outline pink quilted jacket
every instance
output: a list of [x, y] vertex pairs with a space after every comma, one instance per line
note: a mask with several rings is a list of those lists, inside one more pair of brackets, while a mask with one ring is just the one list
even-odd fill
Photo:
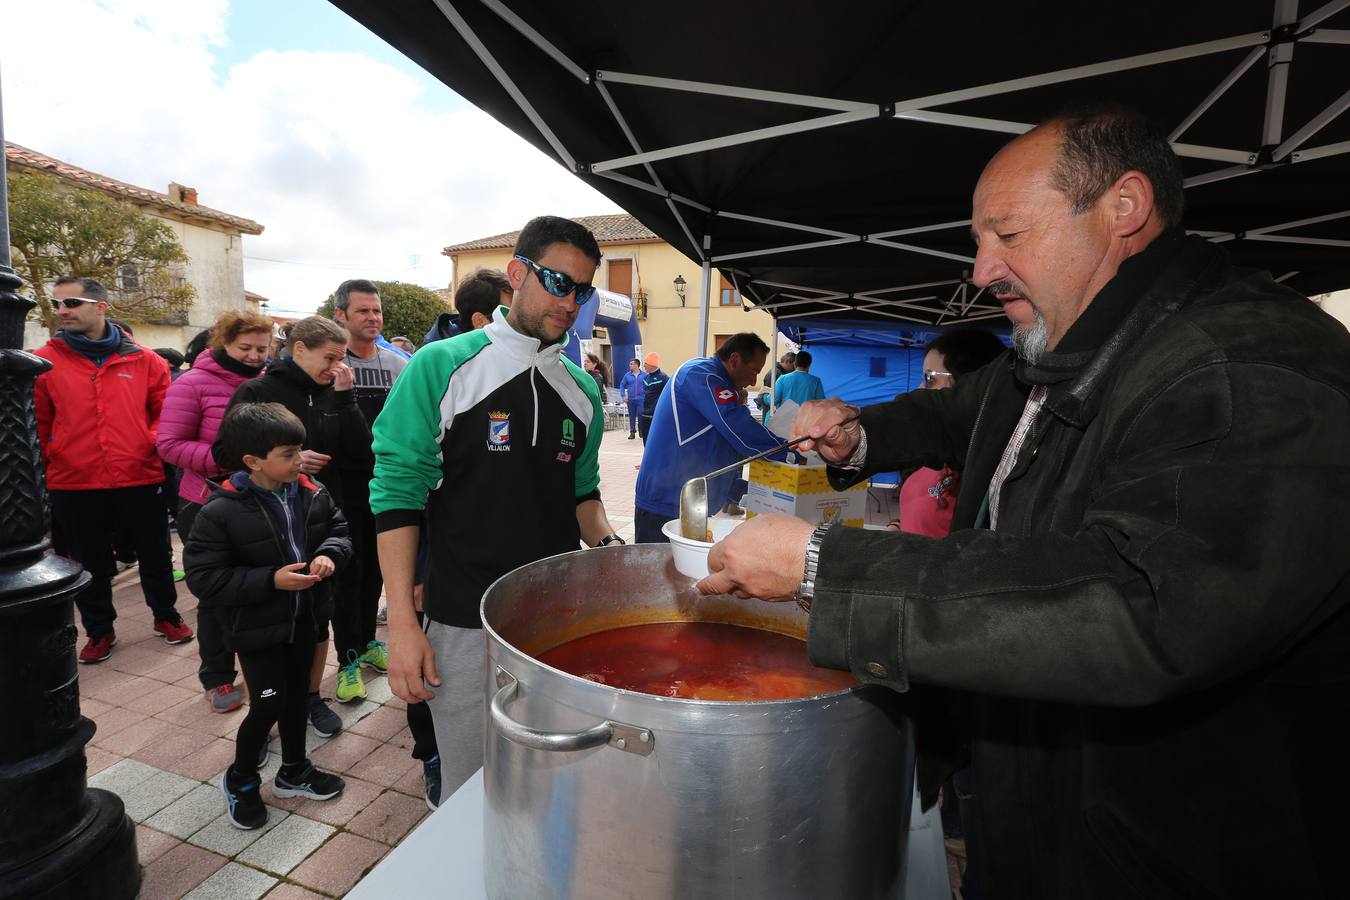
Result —
[[207, 349], [197, 357], [192, 368], [173, 382], [165, 398], [156, 439], [157, 449], [161, 458], [182, 470], [179, 497], [195, 504], [204, 504], [210, 491], [205, 482], [206, 477], [222, 474], [223, 470], [215, 464], [210, 451], [235, 388], [249, 378], [222, 368]]

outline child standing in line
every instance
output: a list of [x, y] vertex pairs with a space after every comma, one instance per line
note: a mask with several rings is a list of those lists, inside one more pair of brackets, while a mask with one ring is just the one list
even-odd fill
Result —
[[273, 724], [279, 725], [283, 761], [273, 783], [273, 796], [330, 800], [346, 786], [341, 777], [315, 769], [305, 754], [306, 699], [318, 623], [325, 620], [332, 599], [326, 581], [352, 555], [347, 523], [326, 490], [301, 472], [304, 425], [279, 403], [244, 403], [230, 409], [223, 420], [213, 453], [219, 466], [235, 472], [208, 500], [198, 515], [184, 553], [188, 586], [204, 606], [220, 610], [226, 646], [237, 653], [249, 694], [249, 710], [237, 733], [235, 762], [225, 771], [221, 785], [231, 822], [240, 829], [256, 829], [266, 823], [267, 812], [260, 795], [259, 759]]

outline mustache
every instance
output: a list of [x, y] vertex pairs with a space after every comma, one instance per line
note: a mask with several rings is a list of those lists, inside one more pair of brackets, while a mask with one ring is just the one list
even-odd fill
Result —
[[1023, 286], [1009, 279], [1005, 279], [991, 284], [986, 288], [986, 293], [992, 296], [996, 297], [1001, 294], [1007, 294], [1016, 296], [1025, 299], [1029, 299]]

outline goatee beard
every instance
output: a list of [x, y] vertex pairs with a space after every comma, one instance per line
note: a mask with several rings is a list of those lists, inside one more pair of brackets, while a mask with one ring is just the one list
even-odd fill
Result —
[[1039, 310], [1033, 310], [1035, 319], [1033, 324], [1029, 326], [1018, 325], [1014, 327], [1012, 334], [1012, 347], [1019, 357], [1028, 364], [1033, 365], [1037, 364], [1046, 350], [1048, 343], [1048, 328], [1045, 320]]

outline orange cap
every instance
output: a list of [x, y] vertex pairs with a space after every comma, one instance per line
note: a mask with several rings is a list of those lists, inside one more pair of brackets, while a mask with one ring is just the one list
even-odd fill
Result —
[[645, 358], [645, 364], [655, 367], [659, 367], [659, 355], [654, 351], [648, 353]]

